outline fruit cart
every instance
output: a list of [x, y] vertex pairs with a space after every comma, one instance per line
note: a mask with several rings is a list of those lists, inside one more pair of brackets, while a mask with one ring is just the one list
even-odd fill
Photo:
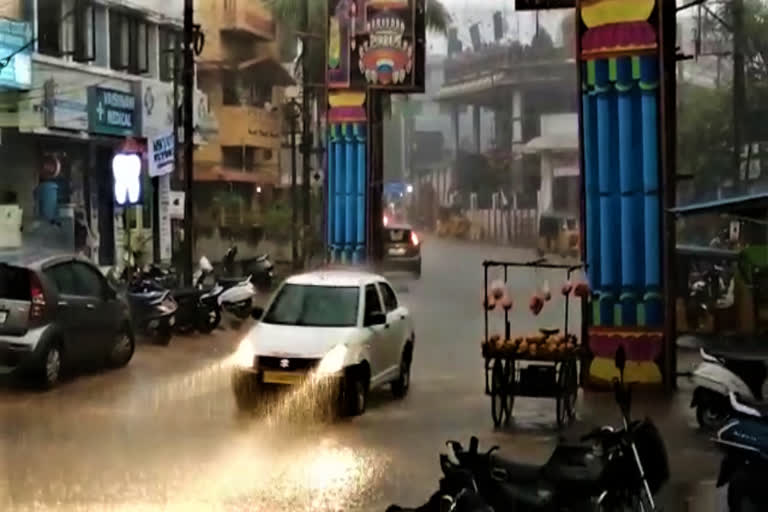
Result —
[[[584, 296], [588, 293], [586, 282], [580, 283], [574, 287], [570, 280], [573, 273], [584, 268], [584, 264], [566, 265], [549, 263], [544, 259], [526, 262], [483, 261], [484, 275], [484, 297], [483, 301], [485, 333], [482, 342], [482, 354], [485, 361], [485, 393], [491, 397], [491, 414], [496, 427], [511, 420], [515, 396], [546, 398], [554, 398], [556, 402], [556, 418], [559, 427], [569, 424], [575, 417], [575, 409], [578, 390], [578, 363], [581, 350], [577, 336], [568, 332], [570, 294], [575, 290], [574, 295]], [[495, 290], [489, 289], [489, 269], [503, 269], [503, 281], [505, 291], [508, 281], [508, 270], [516, 267], [525, 267], [539, 269], [560, 269], [565, 271], [566, 281], [562, 289], [565, 300], [563, 329], [541, 329], [533, 335], [513, 335], [510, 319], [512, 300], [505, 298]], [[504, 334], [489, 334], [489, 316], [503, 309]], [[538, 306], [535, 295], [531, 301], [531, 311], [537, 316], [544, 304]], [[496, 309], [495, 298], [501, 307]]]

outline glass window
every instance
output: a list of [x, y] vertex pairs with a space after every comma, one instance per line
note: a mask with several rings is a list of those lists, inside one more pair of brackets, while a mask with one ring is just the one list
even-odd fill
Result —
[[263, 322], [271, 324], [323, 327], [351, 327], [357, 325], [359, 293], [359, 287], [341, 287], [286, 284], [280, 291], [264, 317]]
[[76, 283], [78, 291], [78, 295], [89, 297], [95, 297], [102, 298], [104, 291], [104, 284], [102, 278], [97, 271], [86, 265], [81, 263], [77, 263], [73, 265]]
[[384, 312], [378, 292], [375, 285], [367, 285], [365, 289], [365, 315], [367, 316], [373, 313], [379, 313]]
[[78, 288], [72, 263], [62, 263], [49, 268], [44, 271], [45, 275], [54, 283], [59, 293], [63, 295], [78, 295]]
[[384, 282], [380, 282], [379, 286], [384, 302], [386, 308], [386, 312], [391, 312], [398, 308], [398, 302], [395, 294], [391, 287], [388, 283]]

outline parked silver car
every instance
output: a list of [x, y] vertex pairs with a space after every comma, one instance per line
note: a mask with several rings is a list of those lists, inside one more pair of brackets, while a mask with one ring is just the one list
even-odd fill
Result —
[[44, 388], [54, 387], [65, 372], [74, 372], [78, 369], [100, 367], [123, 367], [131, 360], [135, 347], [134, 333], [131, 328], [128, 307], [118, 296], [97, 267], [90, 262], [72, 255], [42, 257], [38, 255], [0, 253], [0, 375], [15, 375], [31, 376]]

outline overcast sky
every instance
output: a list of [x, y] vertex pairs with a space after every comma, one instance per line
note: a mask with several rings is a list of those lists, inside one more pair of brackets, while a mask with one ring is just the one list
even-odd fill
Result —
[[[485, 41], [493, 42], [493, 28], [492, 19], [494, 11], [501, 10], [507, 24], [505, 39], [512, 40], [518, 39], [527, 44], [536, 32], [536, 14], [532, 12], [525, 12], [515, 13], [514, 8], [514, 0], [442, 0], [452, 16], [454, 25], [459, 28], [459, 37], [464, 43], [465, 47], [471, 45], [469, 33], [469, 27], [476, 22], [480, 23], [481, 38]], [[548, 30], [558, 44], [559, 41], [559, 23], [568, 10], [554, 10], [539, 12], [539, 24]], [[428, 48], [430, 53], [441, 54], [447, 54], [447, 45], [444, 37], [430, 33], [428, 37]]]

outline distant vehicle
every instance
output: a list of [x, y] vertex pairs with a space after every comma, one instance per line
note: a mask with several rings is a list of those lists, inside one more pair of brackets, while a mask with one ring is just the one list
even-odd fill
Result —
[[401, 305], [392, 287], [385, 278], [372, 273], [345, 271], [316, 271], [291, 277], [282, 284], [264, 312], [255, 309], [254, 316], [260, 318], [242, 342], [235, 355], [236, 366], [233, 376], [233, 391], [239, 409], [248, 409], [254, 406], [263, 392], [300, 384], [311, 378], [327, 379], [337, 383], [339, 412], [344, 415], [358, 415], [364, 412], [369, 390], [389, 384], [395, 397], [402, 397], [408, 392], [415, 335], [414, 328], [408, 309]]
[[127, 304], [121, 300], [97, 267], [88, 261], [71, 255], [46, 257], [32, 256], [6, 257], [0, 254], [0, 322], [0, 375], [30, 375], [44, 388], [55, 387], [64, 373], [87, 367], [121, 367], [128, 364], [134, 354], [135, 342]]
[[384, 252], [381, 263], [381, 270], [397, 270], [410, 272], [419, 278], [421, 274], [421, 241], [415, 230], [409, 224], [400, 224], [388, 223], [383, 227], [384, 248]]

